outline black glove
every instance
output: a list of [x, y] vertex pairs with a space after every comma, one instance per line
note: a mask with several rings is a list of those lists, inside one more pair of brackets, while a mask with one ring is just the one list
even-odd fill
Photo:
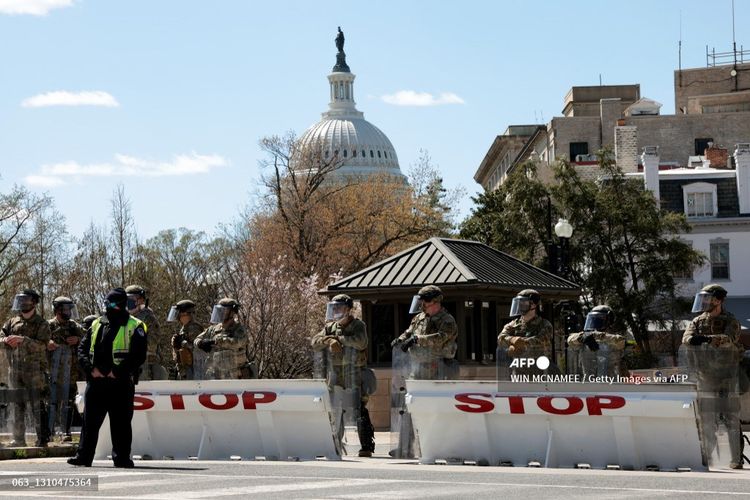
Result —
[[693, 346], [697, 346], [705, 343], [709, 343], [711, 340], [709, 337], [701, 335], [693, 335], [689, 340], [689, 344]]
[[403, 352], [407, 352], [412, 346], [417, 344], [417, 337], [414, 335], [410, 337], [405, 341], [400, 346]]
[[584, 336], [583, 344], [588, 347], [591, 351], [598, 351], [599, 349], [599, 344], [595, 338], [592, 334], [589, 334]]
[[215, 345], [215, 340], [210, 340], [204, 339], [198, 342], [198, 347], [202, 350], [207, 353], [209, 353], [214, 345]]
[[172, 345], [174, 349], [180, 349], [182, 346], [183, 336], [181, 335], [174, 335], [172, 338]]
[[403, 342], [402, 341], [400, 338], [399, 338], [397, 338], [393, 340], [390, 345], [393, 349], [394, 348]]

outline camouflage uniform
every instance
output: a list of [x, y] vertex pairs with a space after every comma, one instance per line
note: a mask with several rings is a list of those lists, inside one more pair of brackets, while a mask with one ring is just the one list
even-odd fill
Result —
[[[321, 331], [311, 338], [311, 345], [314, 351], [325, 351], [327, 361], [332, 364], [328, 368], [327, 379], [329, 390], [333, 393], [336, 385], [346, 390], [352, 390], [350, 398], [345, 402], [345, 406], [350, 407], [360, 406], [353, 413], [356, 417], [356, 422], [359, 440], [361, 445], [360, 456], [371, 456], [375, 449], [374, 436], [374, 431], [366, 405], [369, 400], [369, 395], [363, 387], [362, 370], [366, 367], [368, 338], [365, 323], [359, 319], [353, 317], [343, 328], [338, 321], [328, 322]], [[342, 347], [341, 351], [335, 353], [330, 347], [336, 340]], [[341, 295], [333, 298], [344, 297], [350, 301], [350, 297]], [[352, 353], [351, 357], [344, 353]]]
[[235, 321], [226, 330], [222, 323], [212, 325], [195, 338], [194, 345], [197, 349], [201, 340], [209, 340], [214, 342], [208, 357], [206, 374], [208, 379], [237, 379], [242, 378], [242, 369], [247, 363], [247, 349], [249, 341], [247, 333], [242, 325]]
[[140, 377], [140, 380], [151, 380], [153, 377], [153, 365], [160, 365], [162, 368], [170, 363], [167, 362], [172, 356], [164, 356], [163, 353], [167, 352], [171, 353], [171, 350], [165, 351], [162, 346], [163, 341], [159, 323], [153, 310], [149, 307], [144, 307], [131, 315], [144, 322], [146, 327], [148, 351], [147, 360], [143, 367], [143, 372]]
[[412, 369], [411, 378], [431, 380], [437, 379], [443, 368], [442, 364], [444, 359], [451, 359], [455, 358], [457, 347], [456, 339], [458, 334], [456, 321], [453, 317], [445, 308], [441, 308], [436, 314], [429, 316], [424, 311], [415, 315], [406, 331], [398, 337], [397, 342], [405, 342], [415, 336], [418, 343], [409, 349], [409, 353], [412, 360]]
[[181, 326], [179, 332], [175, 335], [175, 339], [182, 343], [187, 341], [187, 345], [177, 348], [173, 340], [172, 349], [172, 358], [177, 370], [177, 376], [178, 380], [188, 380], [193, 379], [193, 357], [192, 353], [194, 342], [204, 329], [202, 325], [193, 320], [188, 323]]
[[[78, 372], [77, 349], [83, 334], [81, 326], [71, 319], [64, 324], [60, 323], [55, 317], [48, 321], [51, 338], [59, 347], [55, 350], [47, 352], [48, 364], [50, 371], [50, 384], [55, 386], [54, 400], [50, 404], [58, 414], [63, 408], [67, 408], [65, 414], [60, 414], [60, 424], [65, 427], [66, 434], [70, 434], [70, 425], [73, 413], [67, 414], [72, 411], [76, 391], [76, 383], [79, 379]], [[63, 350], [67, 350], [69, 354], [68, 361], [68, 366], [63, 366], [60, 360], [67, 359], [62, 356]], [[77, 337], [79, 342], [73, 345], [68, 345], [66, 341], [69, 337]], [[58, 415], [52, 415], [50, 419], [50, 432], [54, 431], [53, 424]], [[64, 390], [66, 386], [68, 389], [66, 394]]]
[[[702, 436], [706, 452], [710, 455], [716, 446], [716, 432], [720, 422], [726, 426], [729, 442], [732, 468], [740, 468], [743, 461], [741, 452], [742, 438], [740, 418], [740, 404], [737, 383], [739, 364], [744, 348], [739, 339], [740, 333], [740, 325], [734, 315], [722, 309], [721, 313], [714, 317], [708, 312], [704, 312], [693, 319], [684, 333], [682, 341], [693, 357], [693, 364], [697, 367], [698, 407], [702, 425]], [[703, 345], [693, 345], [692, 340], [700, 336], [707, 337], [709, 342]]]
[[[368, 343], [365, 323], [354, 317], [343, 329], [337, 321], [328, 322], [323, 329], [311, 338], [311, 345], [314, 351], [323, 351], [328, 349], [327, 354], [332, 365], [331, 369], [333, 373], [328, 376], [329, 386], [338, 385], [345, 389], [353, 389], [347, 386], [345, 373], [350, 367], [351, 361], [355, 361], [353, 366], [359, 369], [366, 367], [366, 350]], [[346, 359], [343, 349], [339, 352], [333, 352], [329, 347], [334, 341], [338, 341], [342, 347], [356, 350], [356, 360]], [[362, 402], [367, 403], [368, 399], [367, 395], [362, 394]]]
[[23, 392], [14, 406], [13, 413], [14, 420], [13, 427], [13, 439], [19, 443], [25, 443], [25, 420], [26, 402], [30, 400], [34, 415], [38, 444], [46, 445], [49, 440], [49, 436], [47, 408], [49, 388], [47, 376], [48, 367], [47, 362], [47, 345], [50, 339], [50, 333], [49, 324], [36, 312], [32, 317], [27, 320], [20, 314], [6, 321], [0, 332], [0, 340], [8, 336], [17, 335], [24, 337], [24, 341], [15, 349], [3, 343], [10, 361], [9, 380], [11, 389], [18, 389]]
[[[520, 317], [513, 320], [506, 324], [501, 332], [498, 336], [497, 342], [499, 347], [504, 348], [514, 347], [515, 357], [525, 356], [528, 352], [532, 352], [536, 355], [542, 355], [551, 356], [552, 334], [552, 326], [550, 322], [538, 315], [527, 322]], [[513, 337], [520, 337], [524, 339], [520, 342], [512, 341]]]
[[[571, 334], [567, 340], [568, 347], [575, 355], [570, 357], [570, 362], [576, 369], [576, 373], [580, 373], [577, 369], [581, 369], [584, 376], [592, 375], [597, 376], [606, 375], [610, 376], [625, 375], [622, 371], [624, 367], [621, 362], [624, 352], [626, 340], [623, 335], [602, 331], [585, 331]], [[600, 348], [593, 352], [587, 345], [587, 338], [592, 338]]]

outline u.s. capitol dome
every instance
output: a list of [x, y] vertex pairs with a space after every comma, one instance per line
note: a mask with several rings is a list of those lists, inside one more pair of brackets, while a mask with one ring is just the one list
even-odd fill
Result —
[[374, 125], [364, 119], [363, 113], [357, 110], [354, 99], [353, 82], [355, 78], [346, 63], [343, 47], [344, 39], [343, 34], [340, 30], [336, 42], [338, 50], [336, 64], [328, 77], [330, 88], [329, 110], [323, 113], [320, 121], [307, 129], [299, 138], [299, 147], [320, 151], [324, 161], [336, 157], [341, 164], [331, 175], [336, 177], [359, 176], [369, 176], [386, 174], [393, 177], [399, 182], [405, 182], [405, 176], [401, 173], [396, 152], [388, 137]]

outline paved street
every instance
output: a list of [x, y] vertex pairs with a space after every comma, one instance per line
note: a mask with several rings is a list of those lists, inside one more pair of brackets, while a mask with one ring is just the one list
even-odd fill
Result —
[[[2, 462], [0, 476], [4, 485], [0, 496], [19, 498], [64, 498], [165, 499], [244, 498], [261, 495], [265, 498], [488, 498], [708, 498], [750, 498], [750, 470], [739, 471], [719, 470], [706, 473], [647, 472], [511, 468], [466, 466], [422, 466], [410, 461], [385, 458], [349, 459], [339, 462], [297, 462], [138, 461], [134, 470], [113, 469], [110, 461], [97, 461], [91, 469], [73, 468], [58, 458]], [[40, 474], [50, 477], [65, 475], [93, 474], [98, 478], [98, 491], [51, 490], [36, 491], [9, 486], [13, 479], [25, 474]]]

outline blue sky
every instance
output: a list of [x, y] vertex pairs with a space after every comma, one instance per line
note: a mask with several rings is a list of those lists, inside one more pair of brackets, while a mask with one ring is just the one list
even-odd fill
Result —
[[[705, 66], [705, 45], [720, 51], [732, 50], [731, 1], [654, 0], [608, 1], [381, 1], [377, 2], [193, 0], [0, 0], [0, 192], [17, 183], [53, 196], [72, 234], [80, 235], [91, 222], [106, 223], [113, 191], [120, 181], [131, 201], [139, 235], [148, 238], [162, 229], [182, 227], [213, 233], [217, 224], [232, 219], [257, 191], [260, 137], [292, 130], [299, 134], [318, 120], [328, 104], [328, 74], [335, 61], [336, 26], [345, 30], [347, 61], [356, 77], [355, 98], [359, 109], [392, 140], [404, 173], [425, 148], [441, 170], [448, 187], [464, 186], [469, 193], [460, 208], [464, 217], [472, 206], [469, 196], [479, 190], [472, 177], [494, 137], [510, 125], [547, 121], [561, 113], [564, 94], [575, 85], [613, 84], [641, 83], [641, 95], [662, 102], [662, 114], [674, 113], [673, 72], [677, 67], [681, 18], [683, 68]], [[735, 2], [736, 27], [750, 26], [750, 1]], [[737, 44], [750, 44], [739, 28]]]

